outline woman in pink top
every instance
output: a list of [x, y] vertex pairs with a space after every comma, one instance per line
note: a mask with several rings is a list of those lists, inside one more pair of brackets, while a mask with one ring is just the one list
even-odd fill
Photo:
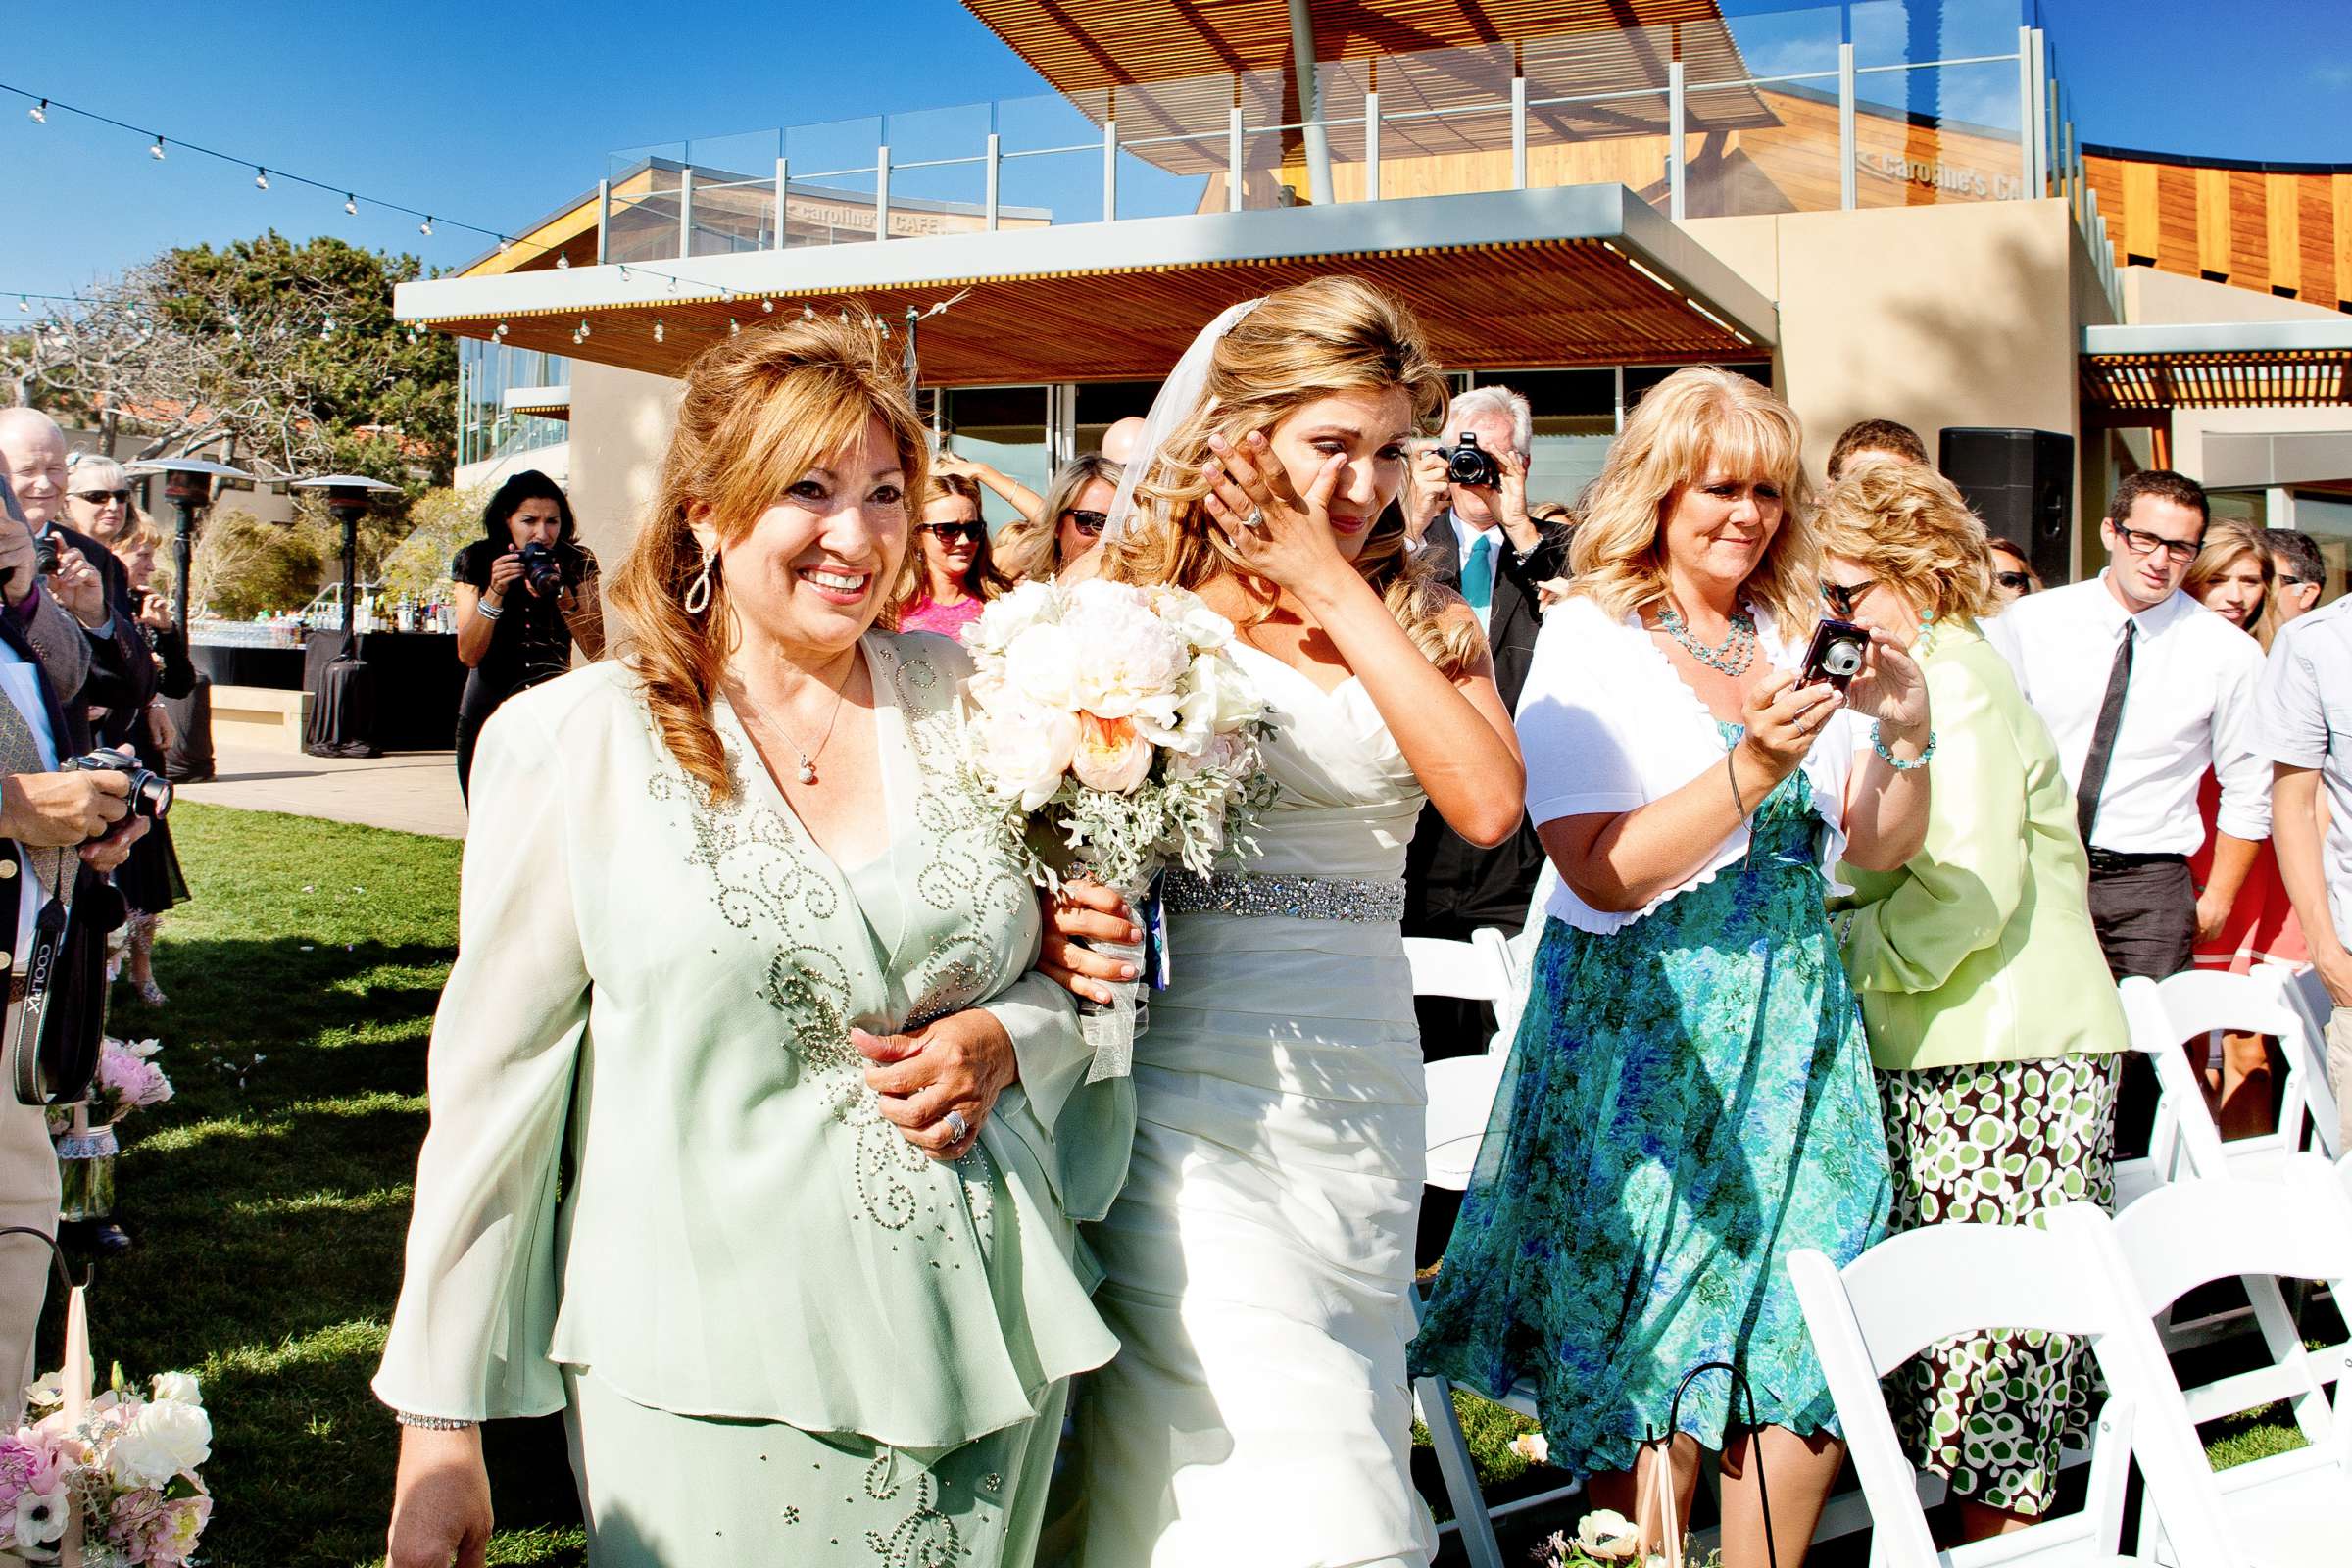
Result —
[[956, 474], [933, 473], [927, 498], [914, 532], [915, 548], [907, 554], [893, 604], [896, 630], [925, 631], [959, 640], [964, 627], [979, 616], [987, 601], [1005, 591], [1009, 585], [993, 564], [987, 527], [982, 518], [979, 489], [972, 479]]

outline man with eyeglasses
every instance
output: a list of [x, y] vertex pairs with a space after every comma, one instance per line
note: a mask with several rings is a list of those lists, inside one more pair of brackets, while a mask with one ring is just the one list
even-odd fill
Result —
[[2262, 536], [2274, 561], [2274, 582], [2272, 597], [2276, 621], [2280, 627], [2317, 608], [2326, 583], [2327, 565], [2317, 543], [2307, 533], [2282, 529], [2268, 529]]
[[[1988, 638], [2008, 657], [2022, 690], [2051, 730], [2077, 803], [2077, 822], [2090, 858], [2089, 906], [2112, 975], [2160, 978], [2190, 967], [2198, 935], [2220, 928], [2270, 827], [2269, 769], [2251, 748], [2250, 720], [2264, 656], [2254, 639], [2180, 591], [2211, 515], [2202, 486], [2169, 469], [2130, 475], [2118, 486], [2101, 529], [2109, 564], [2095, 579], [2021, 598], [1986, 624]], [[2143, 1135], [2153, 1097], [2144, 1062], [2128, 1065], [2118, 1111], [2119, 1154]], [[2208, 768], [2222, 785], [2212, 869], [2202, 890], [2193, 884], [2187, 861], [2205, 840], [2197, 796]]]
[[65, 524], [69, 479], [68, 450], [63, 431], [49, 416], [31, 408], [0, 409], [0, 468], [10, 479], [34, 539], [54, 542], [64, 565], [49, 583], [58, 600], [79, 619], [94, 646], [91, 681], [75, 702], [69, 700], [70, 716], [78, 716], [82, 705], [140, 708], [155, 696], [153, 658], [136, 620], [139, 606], [130, 591], [126, 569], [104, 544]]

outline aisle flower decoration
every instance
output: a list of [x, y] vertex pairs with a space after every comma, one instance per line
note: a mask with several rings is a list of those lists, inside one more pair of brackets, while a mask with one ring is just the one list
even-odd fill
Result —
[[[88, 1126], [113, 1126], [133, 1112], [163, 1103], [172, 1099], [175, 1089], [155, 1059], [161, 1045], [155, 1038], [129, 1043], [109, 1037], [102, 1042], [97, 1071], [86, 1098]], [[51, 1134], [62, 1137], [72, 1123], [71, 1106], [52, 1106], [48, 1112]]]
[[144, 1393], [127, 1384], [117, 1366], [112, 1387], [75, 1415], [67, 1409], [61, 1373], [36, 1382], [27, 1392], [28, 1424], [0, 1442], [0, 1562], [53, 1562], [77, 1515], [81, 1533], [80, 1559], [86, 1568], [176, 1568], [190, 1560], [210, 1520], [213, 1500], [198, 1472], [211, 1455], [212, 1428], [196, 1377], [185, 1373], [159, 1374]]
[[[1275, 791], [1260, 767], [1259, 746], [1271, 730], [1267, 706], [1232, 656], [1233, 625], [1190, 591], [1095, 580], [1069, 585], [1031, 581], [991, 602], [962, 637], [977, 666], [966, 688], [966, 760], [976, 796], [993, 805], [1005, 842], [1039, 886], [1057, 889], [1064, 878], [1089, 876], [1118, 890], [1138, 908], [1152, 875], [1173, 864], [1205, 876], [1220, 858], [1245, 858], [1256, 852], [1251, 827]], [[1124, 1074], [1132, 1047], [1136, 986], [1114, 987], [1115, 1003], [1087, 1025], [1097, 1051], [1094, 1078]], [[1141, 946], [1103, 947], [1139, 961]]]

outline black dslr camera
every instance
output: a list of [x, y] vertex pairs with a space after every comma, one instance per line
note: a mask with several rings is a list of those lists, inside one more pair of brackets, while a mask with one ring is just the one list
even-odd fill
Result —
[[167, 778], [146, 768], [128, 752], [102, 748], [83, 755], [67, 759], [59, 764], [60, 771], [104, 770], [124, 774], [128, 786], [127, 803], [131, 814], [158, 820], [166, 816], [173, 800], [173, 786]]
[[1437, 448], [1437, 455], [1446, 460], [1448, 482], [1455, 485], [1491, 488], [1499, 486], [1502, 473], [1494, 455], [1481, 447], [1474, 432], [1462, 431], [1456, 446]]
[[544, 597], [556, 597], [563, 588], [564, 564], [556, 549], [546, 544], [534, 541], [521, 547], [520, 558], [524, 578], [533, 592]]
[[54, 575], [62, 569], [62, 563], [56, 537], [52, 534], [44, 533], [35, 539], [36, 570], [40, 575]]

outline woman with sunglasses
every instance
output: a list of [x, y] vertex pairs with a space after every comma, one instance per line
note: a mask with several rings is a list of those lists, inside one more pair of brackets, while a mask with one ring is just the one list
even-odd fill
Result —
[[115, 459], [82, 452], [69, 461], [67, 524], [113, 550], [132, 527], [132, 492], [124, 468]]
[[989, 601], [1010, 587], [994, 564], [977, 483], [963, 475], [933, 473], [928, 498], [914, 531], [915, 548], [907, 553], [894, 595], [891, 612], [898, 631], [928, 631], [956, 640]]
[[[1861, 1001], [1893, 1175], [1891, 1222], [1899, 1229], [1945, 1222], [2027, 1224], [2037, 1211], [2074, 1200], [2113, 1204], [2113, 1112], [2126, 1025], [2088, 914], [2088, 858], [2076, 828], [2076, 801], [2050, 733], [1977, 624], [1993, 601], [1984, 530], [1951, 483], [1924, 466], [1877, 459], [1854, 466], [1825, 499], [1819, 519], [1824, 608], [1909, 651], [1923, 671], [1941, 743], [1923, 851], [1892, 872], [1841, 867], [1854, 889], [1842, 914], [1846, 972]], [[2063, 1442], [2082, 1439], [2094, 1396], [2090, 1358], [2064, 1336], [1978, 1334], [1942, 1343], [1901, 1367], [1887, 1383], [1897, 1424], [1917, 1462], [1946, 1478], [1969, 1540], [2032, 1524], [2053, 1503]]]
[[1124, 467], [1098, 453], [1081, 456], [1059, 468], [1037, 513], [1005, 526], [998, 539], [998, 552], [1004, 573], [1012, 580], [1057, 577], [1099, 545]]
[[2041, 590], [2042, 584], [2025, 551], [2010, 540], [1997, 536], [1988, 536], [1986, 542], [1990, 557], [1992, 590], [1985, 614], [1995, 614], [2017, 599]]

